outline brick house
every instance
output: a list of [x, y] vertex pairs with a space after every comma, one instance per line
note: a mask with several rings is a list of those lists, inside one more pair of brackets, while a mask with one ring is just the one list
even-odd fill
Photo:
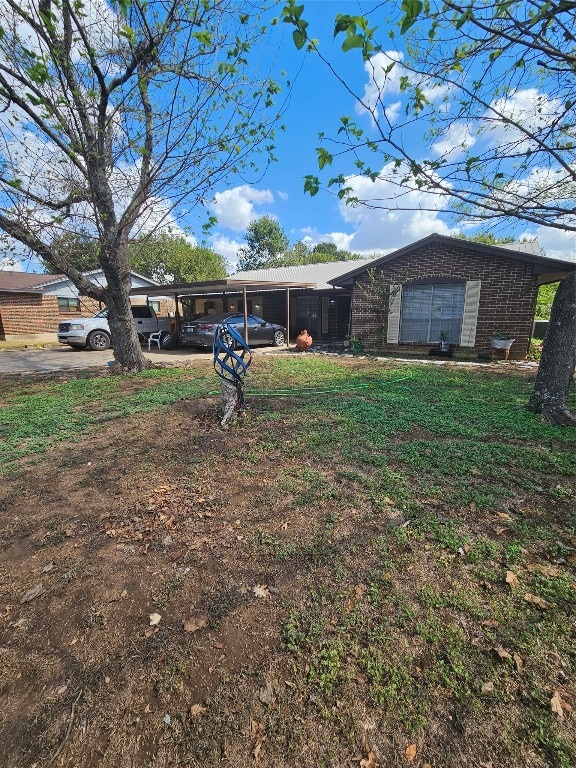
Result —
[[502, 246], [491, 246], [455, 238], [433, 234], [327, 282], [352, 293], [351, 333], [361, 341], [365, 350], [427, 354], [432, 347], [438, 347], [441, 334], [447, 337], [453, 348], [473, 356], [491, 353], [490, 339], [497, 331], [515, 339], [509, 357], [523, 360], [529, 348], [537, 294], [539, 285], [556, 281], [576, 267], [574, 262], [548, 259], [542, 255], [536, 243], [518, 243]]
[[[90, 317], [103, 307], [93, 299], [80, 295], [70, 279], [64, 275], [37, 274], [4, 270], [0, 270], [0, 340], [25, 340], [54, 341], [58, 323], [71, 317]], [[166, 315], [174, 309], [173, 301], [164, 297], [157, 297], [150, 302], [159, 315]], [[157, 287], [157, 283], [133, 272], [132, 281], [134, 287]], [[85, 274], [94, 282], [104, 284], [103, 274], [99, 269]], [[133, 304], [148, 303], [145, 295], [134, 299]]]

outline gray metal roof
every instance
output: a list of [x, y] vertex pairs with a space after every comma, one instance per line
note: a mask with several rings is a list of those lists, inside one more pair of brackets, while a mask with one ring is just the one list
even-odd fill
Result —
[[284, 267], [268, 268], [256, 270], [247, 270], [238, 272], [233, 275], [231, 279], [246, 281], [262, 281], [279, 282], [292, 281], [310, 283], [315, 283], [315, 290], [334, 288], [327, 282], [337, 278], [341, 275], [356, 269], [367, 266], [373, 259], [356, 260], [333, 262], [325, 262], [314, 264]]
[[176, 297], [187, 296], [212, 295], [226, 293], [241, 293], [245, 290], [249, 292], [296, 288], [314, 288], [316, 284], [306, 281], [280, 281], [258, 280], [243, 280], [236, 276], [218, 280], [191, 283], [176, 283], [150, 287], [133, 288], [129, 295], [166, 296], [172, 296]]

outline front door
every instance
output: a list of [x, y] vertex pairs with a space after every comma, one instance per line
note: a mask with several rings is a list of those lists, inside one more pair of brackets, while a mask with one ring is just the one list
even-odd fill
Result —
[[315, 341], [320, 339], [320, 296], [296, 296], [296, 322], [292, 332], [297, 336], [301, 330], [306, 329]]

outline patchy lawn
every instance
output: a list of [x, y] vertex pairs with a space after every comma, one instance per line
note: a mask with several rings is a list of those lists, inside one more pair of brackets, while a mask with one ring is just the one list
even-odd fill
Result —
[[574, 432], [546, 425], [522, 409], [531, 387], [530, 377], [504, 365], [495, 370], [385, 364], [361, 359], [293, 355], [255, 358], [247, 386], [248, 408], [227, 432], [217, 426], [217, 379], [208, 363], [118, 378], [91, 373], [0, 380], [0, 578], [1, 744], [4, 765], [14, 768], [130, 768], [228, 765], [295, 768], [394, 767], [571, 768], [576, 762], [576, 589], [576, 460]]

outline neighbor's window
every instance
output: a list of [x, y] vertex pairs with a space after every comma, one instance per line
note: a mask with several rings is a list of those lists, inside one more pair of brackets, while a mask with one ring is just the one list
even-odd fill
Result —
[[157, 314], [160, 312], [160, 301], [149, 301], [148, 304]]
[[80, 312], [80, 303], [79, 298], [59, 297], [57, 299], [60, 312]]
[[446, 333], [447, 340], [453, 343], [459, 343], [461, 331], [465, 294], [465, 283], [445, 283], [441, 284], [420, 284], [404, 286], [402, 292], [400, 331], [400, 342], [437, 343], [442, 332]]

